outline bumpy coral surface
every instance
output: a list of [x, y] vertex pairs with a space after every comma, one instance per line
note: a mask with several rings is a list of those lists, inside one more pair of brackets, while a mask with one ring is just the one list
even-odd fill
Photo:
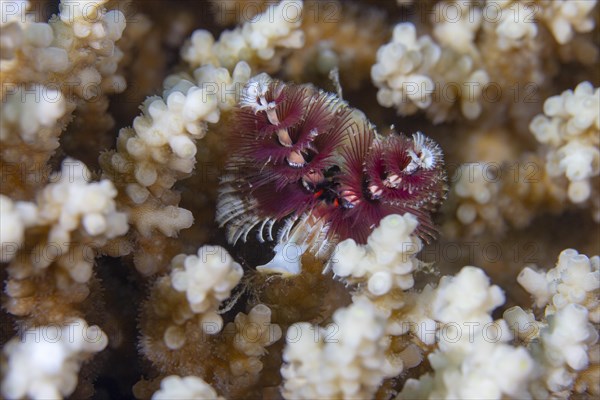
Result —
[[347, 308], [337, 310], [333, 316], [332, 330], [311, 326], [305, 323], [293, 324], [288, 331], [297, 332], [297, 336], [288, 335], [288, 342], [283, 355], [284, 364], [281, 372], [285, 382], [283, 389], [283, 397], [304, 399], [323, 398], [367, 398], [373, 396], [382, 379], [400, 374], [402, 367], [401, 361], [395, 363], [387, 359], [386, 352], [390, 340], [385, 335], [385, 320], [368, 300], [356, 299], [352, 305]]
[[586, 81], [581, 83], [573, 90], [564, 91], [561, 95], [548, 98], [544, 103], [544, 114], [536, 116], [531, 122], [530, 129], [540, 143], [547, 145], [550, 149], [547, 155], [547, 169], [551, 171], [553, 175], [565, 176], [569, 180], [568, 195], [570, 200], [575, 203], [585, 202], [592, 197], [592, 181], [597, 181], [600, 174], [600, 119], [597, 111], [600, 106], [600, 88], [594, 88], [591, 83]]
[[366, 281], [368, 290], [373, 295], [377, 296], [386, 294], [393, 288], [409, 289], [415, 284], [412, 274], [418, 268], [418, 261], [414, 255], [420, 251], [422, 247], [421, 240], [412, 235], [418, 224], [417, 219], [411, 214], [405, 214], [405, 216], [391, 215], [382, 219], [379, 225], [369, 237], [366, 245], [359, 245], [352, 239], [348, 239], [340, 243], [336, 248], [336, 252], [331, 258], [331, 268], [335, 275], [345, 278], [349, 282], [355, 282]]
[[152, 397], [153, 400], [162, 400], [192, 398], [198, 398], [216, 400], [224, 399], [217, 395], [214, 389], [200, 378], [193, 376], [187, 376], [182, 378], [177, 376], [170, 376], [165, 378], [161, 382], [161, 389], [155, 393]]
[[597, 0], [268, 0], [153, 1], [135, 0], [0, 0], [0, 274], [3, 281], [0, 320], [0, 397], [8, 399], [91, 398], [148, 399], [591, 399], [600, 397], [600, 125], [600, 7]]
[[105, 333], [97, 326], [88, 326], [84, 320], [79, 319], [67, 322], [63, 326], [57, 325], [42, 326], [24, 331], [21, 337], [13, 339], [7, 343], [2, 351], [9, 361], [5, 367], [7, 372], [2, 383], [2, 394], [8, 398], [57, 398], [71, 395], [77, 384], [77, 375], [82, 362], [93, 354], [102, 351], [107, 345], [108, 341]]

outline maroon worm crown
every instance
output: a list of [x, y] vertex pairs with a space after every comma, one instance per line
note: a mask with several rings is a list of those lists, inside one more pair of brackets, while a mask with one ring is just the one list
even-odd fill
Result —
[[[251, 231], [256, 230], [259, 241], [293, 242], [306, 247], [318, 256], [326, 255], [332, 244], [350, 237], [359, 243], [365, 243], [369, 234], [385, 215], [411, 213], [419, 219], [418, 235], [428, 242], [436, 233], [430, 214], [436, 210], [446, 194], [446, 180], [441, 149], [435, 142], [418, 132], [410, 138], [396, 133], [381, 138], [363, 115], [335, 95], [317, 89], [311, 85], [288, 84], [272, 79], [267, 74], [260, 74], [250, 80], [244, 88], [238, 108], [234, 112], [228, 145], [230, 155], [220, 189], [216, 220], [226, 228], [228, 242], [235, 244], [240, 238], [245, 241]], [[282, 225], [276, 238], [271, 234], [276, 223]]]

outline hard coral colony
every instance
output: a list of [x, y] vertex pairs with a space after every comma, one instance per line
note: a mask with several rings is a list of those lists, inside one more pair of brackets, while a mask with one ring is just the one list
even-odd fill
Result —
[[595, 0], [437, 0], [283, 1], [0, 0], [0, 259], [3, 279], [2, 318], [2, 398], [276, 399], [593, 398], [600, 396], [600, 257], [600, 233], [600, 97], [598, 63], [600, 8]]

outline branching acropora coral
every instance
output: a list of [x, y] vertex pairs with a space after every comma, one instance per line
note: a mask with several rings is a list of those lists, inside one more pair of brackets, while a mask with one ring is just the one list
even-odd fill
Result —
[[193, 376], [180, 377], [172, 375], [165, 378], [161, 381], [161, 386], [160, 390], [154, 393], [152, 397], [153, 400], [167, 400], [181, 398], [200, 398], [210, 400], [222, 400], [223, 397], [218, 396], [214, 389], [200, 378]]
[[[288, 336], [288, 343], [283, 354], [284, 365], [281, 372], [284, 379], [283, 395], [287, 398], [309, 399], [320, 398], [367, 398], [372, 397], [383, 379], [401, 373], [402, 365], [400, 360], [388, 360], [385, 353], [391, 341], [385, 335], [385, 319], [368, 300], [356, 299], [352, 305], [347, 308], [337, 310], [333, 316], [333, 322], [331, 330], [300, 323], [288, 328], [298, 336]], [[361, 327], [369, 326], [369, 330], [362, 330]], [[328, 339], [333, 332], [334, 340]]]
[[76, 311], [66, 308], [59, 310], [47, 309], [44, 305], [48, 297], [56, 297], [66, 304], [82, 302], [89, 294], [88, 284], [93, 275], [93, 261], [96, 254], [108, 241], [126, 233], [129, 228], [126, 213], [117, 211], [114, 199], [117, 193], [112, 181], [89, 182], [92, 173], [80, 162], [72, 159], [64, 159], [61, 171], [51, 175], [49, 184], [39, 192], [35, 202], [13, 201], [5, 196], [0, 196], [2, 221], [0, 233], [0, 239], [2, 247], [1, 260], [9, 263], [7, 267], [8, 277], [5, 293], [11, 298], [3, 304], [12, 314], [31, 317], [38, 321], [60, 322], [60, 318]]
[[7, 371], [2, 382], [2, 394], [7, 398], [60, 398], [71, 395], [77, 386], [77, 375], [82, 362], [95, 353], [102, 351], [107, 345], [107, 339], [105, 333], [97, 326], [88, 326], [85, 320], [76, 319], [60, 325], [41, 326], [24, 331], [20, 338], [14, 338], [5, 345], [3, 352], [9, 362], [2, 367]]
[[[193, 68], [207, 64], [218, 67], [222, 66], [231, 69], [241, 58], [253, 65], [266, 70], [276, 70], [280, 67], [282, 54], [275, 50], [301, 48], [304, 43], [304, 33], [299, 28], [302, 22], [303, 2], [298, 0], [284, 0], [275, 5], [270, 5], [264, 12], [257, 15], [236, 29], [224, 31], [216, 42], [211, 33], [205, 30], [197, 30], [192, 34], [191, 41], [186, 44], [182, 50], [182, 57]], [[227, 9], [228, 5], [222, 5], [223, 9]], [[251, 7], [259, 5], [252, 2]]]
[[[548, 147], [546, 158], [546, 168], [552, 176], [566, 176], [569, 181], [568, 192], [569, 199], [575, 203], [583, 203], [592, 197], [592, 181], [597, 181], [600, 174], [600, 115], [598, 111], [600, 107], [600, 88], [594, 88], [590, 82], [582, 82], [574, 90], [567, 90], [559, 96], [553, 96], [544, 101], [544, 114], [536, 116], [531, 122], [530, 129], [538, 141]], [[597, 220], [599, 216], [597, 210], [594, 216]]]
[[378, 296], [384, 295], [394, 288], [408, 289], [412, 287], [414, 283], [412, 273], [418, 269], [418, 263], [414, 255], [422, 249], [422, 243], [416, 236], [412, 235], [418, 224], [417, 219], [411, 214], [406, 214], [403, 218], [398, 215], [387, 216], [381, 220], [379, 225], [368, 238], [366, 245], [359, 245], [352, 239], [346, 239], [339, 244], [330, 260], [332, 270], [336, 276], [344, 278], [348, 283], [362, 282], [366, 281], [368, 291], [371, 295]]
[[[431, 19], [430, 27], [413, 21], [396, 24], [391, 41], [378, 49], [376, 62], [371, 71], [373, 82], [379, 89], [376, 100], [384, 107], [394, 107], [399, 115], [411, 115], [422, 109], [435, 124], [457, 118], [472, 120], [479, 118], [484, 112], [494, 116], [501, 109], [493, 103], [502, 103], [510, 109], [526, 101], [525, 96], [509, 96], [510, 88], [519, 83], [533, 85], [536, 91], [549, 85], [548, 79], [556, 74], [555, 62], [543, 46], [560, 47], [571, 43], [575, 32], [588, 32], [595, 27], [591, 12], [597, 1], [514, 1], [510, 0], [478, 2], [445, 0], [439, 2], [430, 10], [421, 10], [420, 20]], [[593, 64], [595, 51], [590, 51], [587, 56]], [[513, 115], [521, 114], [524, 110], [514, 110]]]
[[532, 393], [538, 397], [563, 395], [572, 391], [579, 392], [587, 391], [596, 396], [600, 391], [597, 378], [600, 363], [597, 356], [598, 330], [591, 324], [597, 324], [599, 319], [598, 304], [598, 297], [600, 293], [600, 258], [596, 256], [589, 258], [573, 249], [565, 249], [559, 256], [556, 267], [550, 270], [546, 274], [537, 272], [529, 267], [524, 268], [518, 277], [518, 281], [533, 297], [535, 307], [545, 307], [544, 316], [541, 321], [537, 321], [520, 307], [513, 307], [505, 312], [504, 317], [515, 329], [519, 336], [528, 346], [540, 364], [542, 373], [538, 375], [541, 382], [532, 386]]
[[[2, 191], [21, 199], [31, 195], [43, 183], [43, 179], [36, 179], [52, 154], [57, 149], [59, 136], [76, 109], [93, 113], [97, 112], [97, 107], [108, 101], [107, 95], [125, 90], [126, 84], [124, 80], [117, 72], [117, 65], [122, 55], [114, 43], [120, 38], [125, 27], [125, 17], [119, 9], [108, 10], [104, 7], [109, 0], [87, 1], [71, 3], [65, 1], [59, 6], [60, 12], [49, 21], [35, 21], [37, 11], [29, 1], [2, 2], [2, 51], [0, 57], [2, 112], [1, 131], [3, 176], [8, 180], [22, 177], [13, 169], [26, 170], [25, 179], [3, 186]], [[109, 114], [104, 113], [96, 118], [96, 124], [110, 127], [114, 122]]]
[[[223, 68], [218, 69], [210, 65], [194, 70], [194, 79], [176, 76], [169, 77], [165, 82], [166, 87], [162, 98], [150, 97], [144, 103], [141, 115], [134, 119], [133, 128], [122, 128], [117, 139], [117, 150], [102, 154], [100, 160], [104, 175], [119, 183], [122, 207], [126, 208], [136, 229], [133, 240], [137, 240], [144, 250], [135, 252], [135, 261], [137, 269], [144, 274], [149, 275], [166, 266], [156, 264], [156, 256], [168, 246], [167, 238], [176, 236], [180, 230], [191, 226], [193, 219], [191, 212], [178, 206], [179, 194], [172, 189], [175, 182], [193, 172], [197, 150], [194, 140], [200, 139], [206, 134], [206, 122], [219, 122], [221, 109], [228, 109], [234, 100], [228, 98], [227, 92], [235, 91], [237, 86], [248, 79], [250, 72], [247, 63], [241, 62], [235, 68], [232, 76]], [[130, 246], [125, 244], [121, 246], [121, 255], [127, 253]]]
[[[378, 51], [378, 61], [373, 67], [371, 73], [375, 85], [379, 87], [377, 98], [380, 104], [386, 107], [396, 106], [399, 115], [411, 115], [421, 109], [426, 109], [434, 122], [441, 122], [447, 119], [454, 103], [460, 101], [460, 110], [467, 119], [475, 119], [480, 115], [482, 108], [481, 101], [482, 87], [489, 82], [489, 77], [485, 70], [478, 69], [472, 58], [467, 54], [461, 54], [451, 47], [442, 50], [428, 35], [417, 38], [415, 26], [410, 23], [398, 24], [394, 29], [392, 42], [381, 47]], [[470, 88], [467, 96], [466, 89], [469, 84]]]

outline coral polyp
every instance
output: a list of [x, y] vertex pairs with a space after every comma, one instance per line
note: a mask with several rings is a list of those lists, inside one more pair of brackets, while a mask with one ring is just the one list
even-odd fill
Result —
[[318, 255], [328, 254], [317, 249], [329, 248], [338, 241], [350, 238], [365, 244], [369, 234], [386, 215], [411, 212], [419, 218], [419, 234], [424, 238], [436, 235], [430, 215], [445, 197], [446, 183], [441, 149], [434, 141], [417, 132], [411, 138], [395, 133], [382, 137], [364, 115], [336, 95], [316, 89], [313, 85], [286, 83], [273, 79], [263, 73], [251, 79], [242, 90], [240, 104], [233, 114], [229, 139], [231, 152], [227, 167], [229, 173], [223, 180], [218, 203], [217, 222], [226, 227], [228, 240], [234, 245], [240, 238], [246, 240], [250, 232], [257, 227], [259, 241], [273, 238], [272, 228], [279, 222], [284, 223], [276, 238], [278, 243], [294, 240], [294, 244], [309, 248]]

